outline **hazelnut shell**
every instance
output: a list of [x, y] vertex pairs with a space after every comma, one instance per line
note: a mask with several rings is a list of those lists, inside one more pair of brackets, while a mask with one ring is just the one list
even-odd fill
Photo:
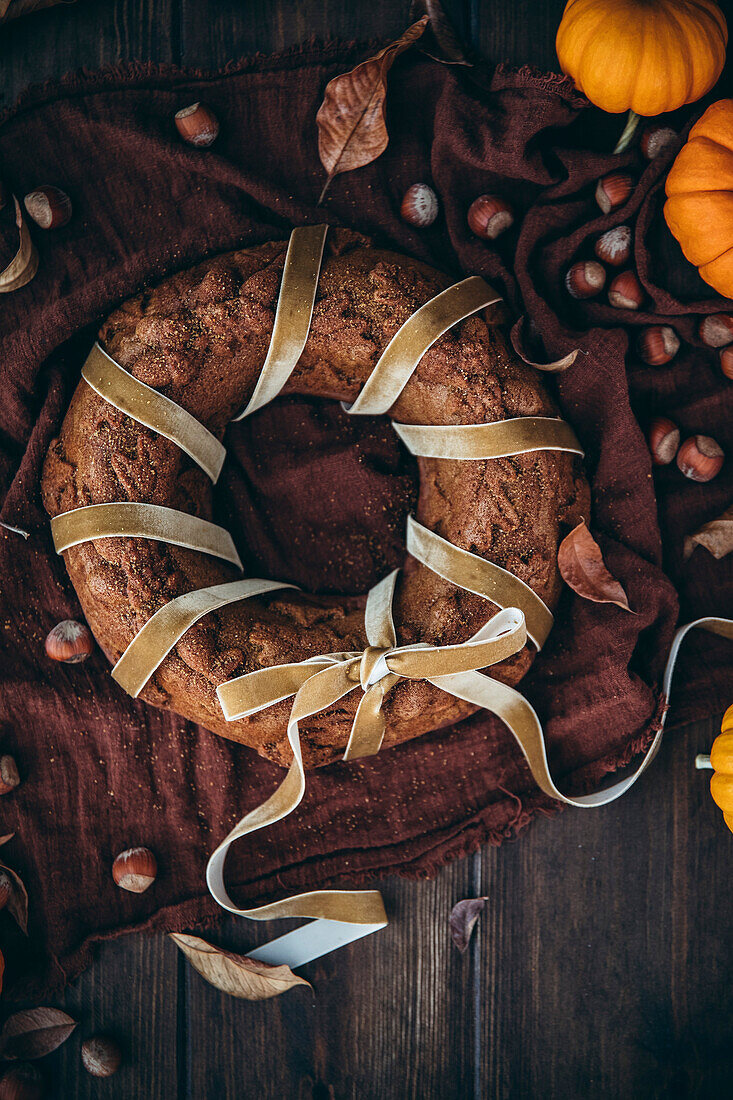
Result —
[[608, 293], [609, 303], [616, 308], [623, 309], [639, 309], [644, 299], [644, 291], [635, 273], [629, 269], [618, 274], [610, 283]]
[[596, 240], [594, 247], [595, 254], [599, 260], [614, 267], [619, 267], [628, 262], [631, 254], [631, 229], [629, 225], [622, 224], [607, 231]]
[[572, 265], [568, 270], [565, 277], [565, 285], [571, 296], [577, 299], [587, 299], [598, 295], [604, 287], [606, 280], [605, 270], [601, 264], [595, 261], [581, 261]]
[[677, 456], [677, 464], [682, 473], [691, 480], [698, 482], [708, 482], [716, 476], [722, 467], [724, 460], [724, 453], [715, 440], [703, 435], [695, 435], [685, 440], [680, 447]]
[[677, 426], [667, 418], [659, 417], [651, 422], [648, 434], [648, 443], [654, 465], [666, 465], [672, 462], [677, 452], [680, 441], [680, 432]]
[[45, 641], [45, 649], [47, 654], [51, 659], [71, 664], [81, 662], [87, 659], [93, 651], [94, 644], [92, 635], [87, 625], [71, 620], [64, 620], [56, 625], [48, 634]]
[[69, 196], [57, 187], [49, 185], [44, 185], [26, 195], [24, 199], [24, 203], [27, 213], [39, 227], [46, 230], [60, 228], [68, 224], [72, 215], [72, 205]]
[[157, 874], [157, 861], [152, 851], [144, 847], [135, 847], [122, 852], [115, 858], [112, 868], [112, 875], [115, 882], [120, 888], [132, 893], [141, 893], [148, 889], [155, 879]]
[[219, 122], [212, 110], [205, 104], [198, 101], [179, 110], [174, 117], [175, 124], [181, 137], [189, 144], [198, 148], [206, 148], [213, 144], [219, 133]]
[[402, 219], [407, 223], [419, 228], [429, 227], [437, 218], [439, 206], [437, 195], [431, 187], [424, 183], [417, 183], [409, 187], [402, 200], [400, 211]]
[[90, 1075], [100, 1078], [110, 1077], [119, 1070], [122, 1060], [122, 1054], [119, 1046], [115, 1040], [107, 1036], [99, 1035], [83, 1041], [81, 1048], [81, 1059], [84, 1067]]
[[0, 795], [6, 795], [13, 791], [20, 783], [20, 779], [16, 762], [11, 755], [5, 754], [0, 757]]
[[513, 211], [509, 203], [499, 196], [484, 194], [475, 199], [469, 208], [467, 216], [468, 225], [474, 235], [485, 240], [494, 240], [514, 223]]

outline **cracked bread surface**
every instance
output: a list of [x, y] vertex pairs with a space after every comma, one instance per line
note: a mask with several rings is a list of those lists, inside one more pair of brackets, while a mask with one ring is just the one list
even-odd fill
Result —
[[[210, 258], [123, 303], [100, 328], [99, 342], [130, 374], [173, 399], [223, 440], [227, 425], [250, 397], [267, 353], [288, 242], [274, 242]], [[211, 612], [185, 634], [142, 691], [141, 698], [244, 744], [284, 766], [292, 759], [286, 731], [290, 702], [284, 701], [247, 719], [225, 722], [214, 690], [220, 683], [246, 672], [321, 654], [365, 648], [364, 596], [318, 596], [287, 590]], [[588, 515], [589, 490], [577, 458], [562, 452], [541, 451], [500, 459], [473, 461], [421, 459], [417, 520], [443, 537], [513, 572], [554, 609], [561, 590], [555, 555], [565, 527]], [[411, 314], [451, 281], [415, 260], [375, 248], [354, 234], [331, 229], [306, 348], [283, 392], [353, 402], [390, 339]], [[210, 480], [177, 446], [115, 409], [81, 380], [46, 458], [42, 481], [43, 503], [50, 516], [91, 504], [128, 500], [163, 505], [215, 521]], [[558, 412], [537, 374], [511, 351], [500, 328], [478, 315], [456, 325], [426, 352], [389, 415], [403, 423], [468, 424]], [[146, 539], [106, 538], [72, 547], [63, 556], [89, 625], [110, 661], [116, 661], [147, 620], [168, 601], [193, 589], [237, 579], [236, 568], [196, 552]], [[499, 609], [495, 605], [453, 586], [408, 557], [397, 586], [393, 612], [399, 643], [450, 644], [465, 640]], [[399, 681], [384, 702], [386, 747], [454, 723], [477, 709], [424, 681]], [[329, 763], [343, 754], [360, 694], [358, 690], [300, 725], [304, 762], [310, 767]], [[533, 661], [530, 646], [492, 670], [495, 677], [516, 685]]]

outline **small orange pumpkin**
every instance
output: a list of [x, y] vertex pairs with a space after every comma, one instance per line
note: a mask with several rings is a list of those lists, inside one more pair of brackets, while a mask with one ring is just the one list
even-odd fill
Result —
[[652, 116], [674, 110], [705, 95], [716, 83], [725, 63], [727, 36], [727, 21], [715, 0], [568, 0], [557, 34], [556, 45], [559, 62], [564, 72], [572, 76], [577, 86], [595, 105], [610, 113], [630, 111], [629, 122], [616, 151], [620, 151], [628, 143], [641, 116]]
[[678, 155], [669, 173], [666, 184], [667, 201], [664, 208], [664, 217], [672, 233], [678, 241], [686, 258], [697, 267], [702, 278], [722, 295], [733, 298], [733, 99], [724, 99], [711, 105], [691, 130], [687, 142]]
[[733, 704], [725, 712], [721, 725], [721, 732], [714, 742], [710, 754], [710, 763], [715, 772], [711, 780], [710, 787], [712, 796], [717, 805], [723, 810], [724, 819], [729, 829], [733, 832]]

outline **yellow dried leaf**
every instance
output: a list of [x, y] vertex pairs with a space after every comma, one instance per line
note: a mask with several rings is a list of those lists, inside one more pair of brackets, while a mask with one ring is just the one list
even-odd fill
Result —
[[266, 999], [276, 996], [297, 985], [301, 985], [312, 988], [306, 980], [295, 975], [287, 965], [271, 966], [247, 956], [230, 953], [194, 936], [171, 932], [171, 938], [202, 977], [215, 987], [232, 996], [254, 1001]]

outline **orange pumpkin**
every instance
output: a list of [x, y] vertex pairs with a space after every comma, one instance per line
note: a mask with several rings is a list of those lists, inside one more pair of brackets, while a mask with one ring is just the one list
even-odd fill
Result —
[[568, 0], [557, 34], [556, 45], [559, 62], [564, 72], [572, 76], [578, 88], [597, 106], [611, 114], [630, 110], [629, 124], [617, 148], [617, 152], [628, 143], [640, 116], [652, 116], [674, 110], [703, 96], [714, 86], [725, 64], [727, 37], [727, 21], [715, 0]]
[[723, 810], [724, 819], [730, 830], [733, 831], [733, 705], [731, 705], [724, 714], [721, 726], [721, 733], [714, 742], [710, 755], [710, 763], [715, 772], [711, 780], [710, 788], [712, 796], [717, 805]]
[[733, 297], [733, 99], [725, 99], [712, 104], [691, 130], [687, 142], [678, 155], [667, 178], [664, 216], [672, 234], [676, 237], [686, 258], [697, 267], [702, 278], [723, 296]]

